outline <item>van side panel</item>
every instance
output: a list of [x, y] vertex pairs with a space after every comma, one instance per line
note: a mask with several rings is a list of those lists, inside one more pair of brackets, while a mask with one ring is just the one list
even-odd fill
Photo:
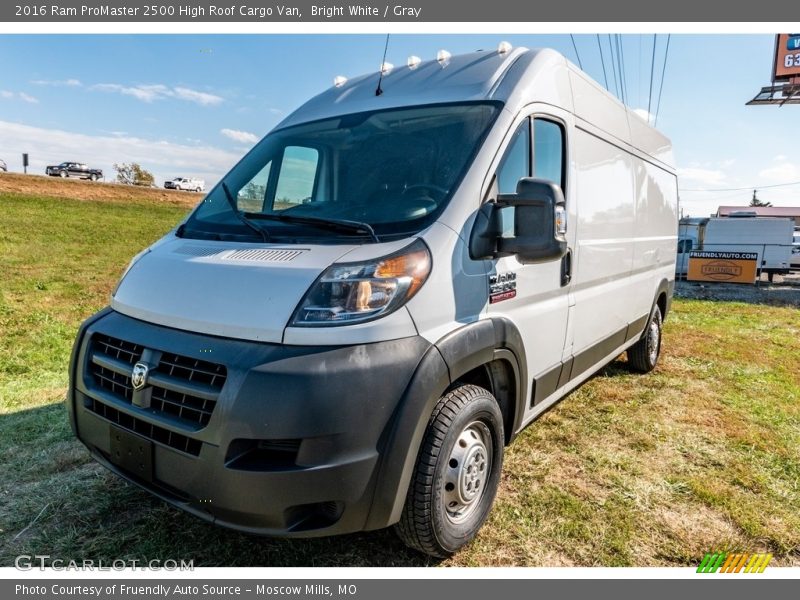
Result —
[[624, 329], [633, 317], [637, 301], [631, 292], [629, 279], [632, 263], [631, 239], [634, 235], [635, 227], [632, 162], [630, 155], [620, 148], [584, 129], [585, 125], [579, 123], [574, 131], [572, 148], [575, 167], [575, 196], [578, 216], [573, 288], [575, 299], [573, 334], [573, 352], [577, 354]]
[[631, 157], [635, 164], [635, 236], [633, 240], [633, 253], [631, 283], [632, 295], [634, 302], [632, 317], [648, 314], [652, 307], [653, 294], [662, 279], [670, 281], [674, 278], [675, 269], [677, 234], [676, 230], [677, 214], [677, 180], [673, 174], [654, 164], [637, 157]]

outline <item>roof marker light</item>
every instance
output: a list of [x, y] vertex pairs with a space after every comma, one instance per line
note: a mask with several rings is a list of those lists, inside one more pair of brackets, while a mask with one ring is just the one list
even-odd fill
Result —
[[436, 58], [437, 62], [442, 63], [448, 63], [451, 57], [451, 53], [443, 49], [438, 51]]
[[407, 62], [407, 66], [412, 70], [416, 68], [422, 61], [420, 57], [415, 55], [412, 55], [408, 57]]
[[381, 73], [386, 74], [387, 74], [393, 70], [394, 66], [392, 63], [384, 62], [381, 66]]
[[500, 55], [505, 54], [511, 51], [513, 48], [512, 44], [506, 41], [501, 41], [498, 46], [497, 50]]
[[341, 76], [336, 76], [333, 81], [333, 85], [338, 88], [343, 86], [347, 81], [347, 77]]

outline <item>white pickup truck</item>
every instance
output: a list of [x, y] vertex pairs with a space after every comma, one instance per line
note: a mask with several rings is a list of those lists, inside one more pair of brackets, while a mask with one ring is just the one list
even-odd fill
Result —
[[191, 178], [177, 177], [172, 180], [164, 182], [164, 189], [172, 189], [186, 191], [200, 192], [204, 191], [205, 184], [204, 180]]

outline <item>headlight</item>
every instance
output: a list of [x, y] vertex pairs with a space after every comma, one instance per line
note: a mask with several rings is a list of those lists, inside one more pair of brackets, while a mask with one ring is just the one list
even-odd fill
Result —
[[431, 255], [425, 243], [419, 240], [397, 253], [367, 262], [335, 264], [328, 268], [312, 286], [295, 312], [292, 322], [293, 326], [320, 326], [343, 325], [363, 322], [387, 315], [405, 304], [422, 286], [431, 271]]

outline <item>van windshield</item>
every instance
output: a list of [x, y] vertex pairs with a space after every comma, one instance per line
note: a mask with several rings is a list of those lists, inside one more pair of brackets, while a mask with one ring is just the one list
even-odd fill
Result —
[[[412, 234], [430, 225], [446, 205], [499, 112], [498, 103], [463, 103], [386, 110], [343, 116], [279, 130], [267, 136], [231, 170], [196, 209], [182, 229], [182, 237], [222, 239], [256, 236], [256, 232], [243, 221], [249, 218], [257, 222], [258, 228], [267, 230], [270, 239], [364, 236], [364, 230], [321, 227], [302, 222], [304, 218], [368, 223], [380, 238]], [[237, 215], [230, 206], [234, 203], [241, 214]]]

